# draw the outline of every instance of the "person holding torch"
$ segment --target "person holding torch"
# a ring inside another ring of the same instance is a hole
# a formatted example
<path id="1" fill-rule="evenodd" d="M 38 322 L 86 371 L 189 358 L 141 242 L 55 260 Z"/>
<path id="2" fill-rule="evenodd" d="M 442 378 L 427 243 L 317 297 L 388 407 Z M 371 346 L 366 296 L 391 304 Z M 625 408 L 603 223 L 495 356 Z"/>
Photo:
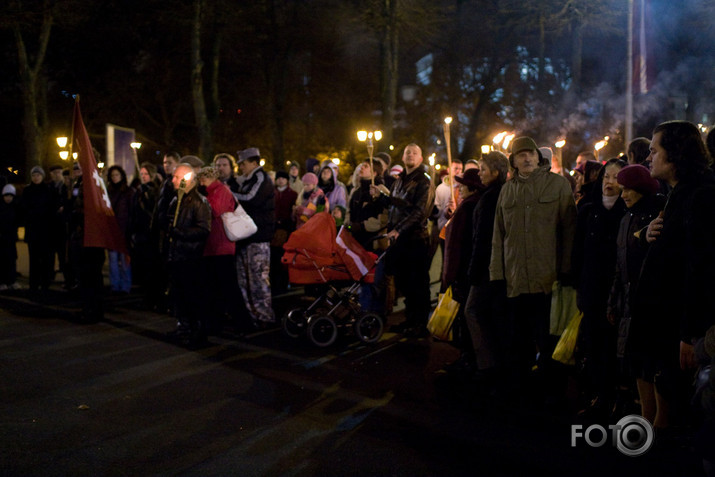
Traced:
<path id="1" fill-rule="evenodd" d="M 171 298 L 177 318 L 177 329 L 170 334 L 184 344 L 194 347 L 203 344 L 206 338 L 205 326 L 201 321 L 201 262 L 206 241 L 211 229 L 211 210 L 206 198 L 200 195 L 196 188 L 196 175 L 192 166 L 186 163 L 180 163 L 174 171 L 172 182 L 177 194 L 170 204 L 168 217 L 171 221 L 168 225 L 169 240 L 168 245 L 168 263 L 170 280 Z"/>

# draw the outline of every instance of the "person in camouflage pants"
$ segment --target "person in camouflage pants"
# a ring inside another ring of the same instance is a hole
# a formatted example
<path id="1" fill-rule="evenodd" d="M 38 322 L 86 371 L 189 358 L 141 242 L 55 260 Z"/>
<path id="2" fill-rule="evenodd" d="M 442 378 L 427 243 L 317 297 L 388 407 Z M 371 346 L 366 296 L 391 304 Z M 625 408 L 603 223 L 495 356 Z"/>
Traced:
<path id="1" fill-rule="evenodd" d="M 242 175 L 238 179 L 238 189 L 234 196 L 259 228 L 252 236 L 238 242 L 236 248 L 236 262 L 238 281 L 245 303 L 253 322 L 255 328 L 261 329 L 276 321 L 272 306 L 269 274 L 270 270 L 270 243 L 275 231 L 274 183 L 260 165 L 260 154 L 258 148 L 249 148 L 239 152 L 239 167 Z"/>

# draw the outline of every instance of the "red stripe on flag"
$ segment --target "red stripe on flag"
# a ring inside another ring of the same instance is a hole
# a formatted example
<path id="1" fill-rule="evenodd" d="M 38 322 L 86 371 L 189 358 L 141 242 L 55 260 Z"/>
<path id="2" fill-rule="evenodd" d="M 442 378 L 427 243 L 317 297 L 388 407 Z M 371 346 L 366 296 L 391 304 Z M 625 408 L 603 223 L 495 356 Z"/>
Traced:
<path id="1" fill-rule="evenodd" d="M 76 150 L 78 154 L 78 160 L 82 171 L 84 215 L 84 247 L 94 247 L 105 248 L 127 254 L 128 252 L 125 241 L 114 214 L 104 182 L 98 172 L 92 146 L 80 112 L 79 98 L 75 103 L 73 131 Z"/>

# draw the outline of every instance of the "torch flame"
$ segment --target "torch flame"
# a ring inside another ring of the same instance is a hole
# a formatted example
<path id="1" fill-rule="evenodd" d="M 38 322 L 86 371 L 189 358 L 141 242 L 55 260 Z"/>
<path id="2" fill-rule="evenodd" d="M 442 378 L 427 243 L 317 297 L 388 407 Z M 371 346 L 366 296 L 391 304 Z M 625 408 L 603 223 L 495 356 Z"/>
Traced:
<path id="1" fill-rule="evenodd" d="M 606 144 L 607 141 L 603 140 L 598 142 L 594 145 L 594 149 L 597 151 L 600 151 Z"/>
<path id="2" fill-rule="evenodd" d="M 444 120 L 445 124 L 449 125 L 452 121 L 452 117 L 446 117 Z"/>
<path id="3" fill-rule="evenodd" d="M 507 135 L 504 139 L 504 141 L 502 145 L 504 149 L 508 149 L 508 147 L 511 141 L 514 139 L 515 135 L 514 133 Z"/>
<path id="4" fill-rule="evenodd" d="M 183 179 L 186 181 L 190 181 L 193 175 L 193 173 L 192 172 L 188 172 L 188 173 L 184 175 Z"/>
<path id="5" fill-rule="evenodd" d="M 507 131 L 503 131 L 494 136 L 493 141 L 493 143 L 497 144 L 501 143 L 504 138 L 507 134 Z"/>
<path id="6" fill-rule="evenodd" d="M 560 148 L 564 147 L 566 143 L 566 142 L 563 138 L 555 143 L 555 147 Z"/>

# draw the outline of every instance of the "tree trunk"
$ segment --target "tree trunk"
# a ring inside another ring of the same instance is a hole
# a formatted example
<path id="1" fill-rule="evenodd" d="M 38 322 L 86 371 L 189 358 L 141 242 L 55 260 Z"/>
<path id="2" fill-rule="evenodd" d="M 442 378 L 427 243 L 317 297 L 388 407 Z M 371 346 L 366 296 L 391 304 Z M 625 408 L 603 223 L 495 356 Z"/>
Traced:
<path id="1" fill-rule="evenodd" d="M 192 72 L 191 76 L 192 84 L 192 93 L 196 124 L 199 136 L 199 155 L 205 162 L 209 162 L 212 158 L 213 152 L 212 129 L 211 124 L 208 117 L 206 104 L 204 96 L 203 71 L 203 62 L 201 56 L 201 28 L 203 16 L 203 12 L 205 8 L 205 0 L 196 0 L 191 42 L 191 58 Z"/>
<path id="2" fill-rule="evenodd" d="M 381 92 L 383 144 L 390 145 L 393 140 L 393 129 L 397 95 L 399 39 L 397 20 L 397 6 L 398 0 L 384 0 L 384 8 L 383 13 L 387 23 L 382 33 L 380 50 L 381 58 Z"/>
<path id="3" fill-rule="evenodd" d="M 41 165 L 46 154 L 47 140 L 47 114 L 45 96 L 45 79 L 41 72 L 46 54 L 53 22 L 53 17 L 48 7 L 44 16 L 40 34 L 38 38 L 38 47 L 34 59 L 34 64 L 31 65 L 19 24 L 14 23 L 12 28 L 18 54 L 20 86 L 23 103 L 23 137 L 26 151 L 24 168 L 27 172 L 33 165 Z"/>

